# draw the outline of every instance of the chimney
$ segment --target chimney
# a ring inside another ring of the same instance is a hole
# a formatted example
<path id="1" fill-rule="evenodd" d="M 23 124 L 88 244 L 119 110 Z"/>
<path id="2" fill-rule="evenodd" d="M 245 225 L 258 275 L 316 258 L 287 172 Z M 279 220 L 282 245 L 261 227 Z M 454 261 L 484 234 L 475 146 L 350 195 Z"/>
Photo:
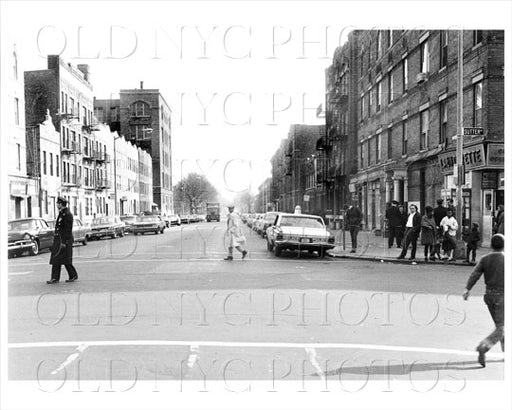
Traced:
<path id="1" fill-rule="evenodd" d="M 140 89 L 143 89 L 143 81 L 140 81 Z"/>
<path id="2" fill-rule="evenodd" d="M 87 64 L 78 64 L 77 67 L 84 75 L 85 82 L 86 81 L 90 83 L 90 72 L 89 65 Z"/>
<path id="3" fill-rule="evenodd" d="M 48 55 L 47 60 L 47 68 L 50 69 L 57 69 L 59 68 L 59 64 L 60 56 L 58 55 Z"/>

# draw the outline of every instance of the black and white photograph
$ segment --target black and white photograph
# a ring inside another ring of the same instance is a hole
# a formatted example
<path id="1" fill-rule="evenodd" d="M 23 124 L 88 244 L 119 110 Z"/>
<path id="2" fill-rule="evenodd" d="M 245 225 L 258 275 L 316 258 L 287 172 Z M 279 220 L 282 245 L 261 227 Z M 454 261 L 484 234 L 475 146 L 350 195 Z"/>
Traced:
<path id="1" fill-rule="evenodd" d="M 505 136 L 511 134 L 511 1 L 25 1 L 1 0 L 0 5 L 1 260 L 0 299 L 0 406 L 1 410 L 44 409 L 465 409 L 508 409 L 512 407 L 512 366 L 504 333 L 510 334 L 510 278 L 505 281 L 505 229 L 506 189 Z"/>

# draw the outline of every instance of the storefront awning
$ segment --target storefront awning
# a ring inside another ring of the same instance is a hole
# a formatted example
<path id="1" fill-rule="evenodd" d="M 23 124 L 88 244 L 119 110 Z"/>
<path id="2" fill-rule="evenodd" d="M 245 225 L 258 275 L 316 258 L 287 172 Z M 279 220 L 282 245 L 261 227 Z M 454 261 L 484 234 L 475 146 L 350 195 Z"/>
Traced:
<path id="1" fill-rule="evenodd" d="M 442 151 L 443 151 L 443 147 L 439 147 L 425 151 L 412 155 L 405 160 L 406 163 L 409 164 L 434 156 L 438 154 Z"/>

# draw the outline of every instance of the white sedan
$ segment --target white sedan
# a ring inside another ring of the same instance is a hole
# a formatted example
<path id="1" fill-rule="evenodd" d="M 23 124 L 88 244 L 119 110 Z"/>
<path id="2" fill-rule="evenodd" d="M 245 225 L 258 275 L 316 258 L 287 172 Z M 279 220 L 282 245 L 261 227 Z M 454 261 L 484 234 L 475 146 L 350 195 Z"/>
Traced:
<path id="1" fill-rule="evenodd" d="M 324 257 L 326 250 L 334 248 L 335 244 L 335 238 L 327 229 L 323 220 L 320 216 L 303 214 L 292 214 L 282 213 L 277 215 L 275 222 L 266 230 L 267 240 L 267 249 L 274 252 L 276 256 L 280 256 L 283 250 L 289 250 L 308 251 L 309 253 L 318 252 L 320 257 Z"/>

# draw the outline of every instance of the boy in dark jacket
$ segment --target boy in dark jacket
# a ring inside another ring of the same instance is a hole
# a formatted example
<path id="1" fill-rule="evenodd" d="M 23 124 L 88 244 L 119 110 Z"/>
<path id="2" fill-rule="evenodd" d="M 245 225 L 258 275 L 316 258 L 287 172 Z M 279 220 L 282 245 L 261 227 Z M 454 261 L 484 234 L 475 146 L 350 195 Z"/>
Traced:
<path id="1" fill-rule="evenodd" d="M 476 256 L 476 251 L 478 247 L 478 243 L 479 243 L 481 239 L 479 229 L 479 224 L 475 222 L 472 224 L 472 228 L 467 238 L 467 263 L 470 264 L 470 253 L 472 257 L 471 260 L 471 264 L 475 264 Z"/>

